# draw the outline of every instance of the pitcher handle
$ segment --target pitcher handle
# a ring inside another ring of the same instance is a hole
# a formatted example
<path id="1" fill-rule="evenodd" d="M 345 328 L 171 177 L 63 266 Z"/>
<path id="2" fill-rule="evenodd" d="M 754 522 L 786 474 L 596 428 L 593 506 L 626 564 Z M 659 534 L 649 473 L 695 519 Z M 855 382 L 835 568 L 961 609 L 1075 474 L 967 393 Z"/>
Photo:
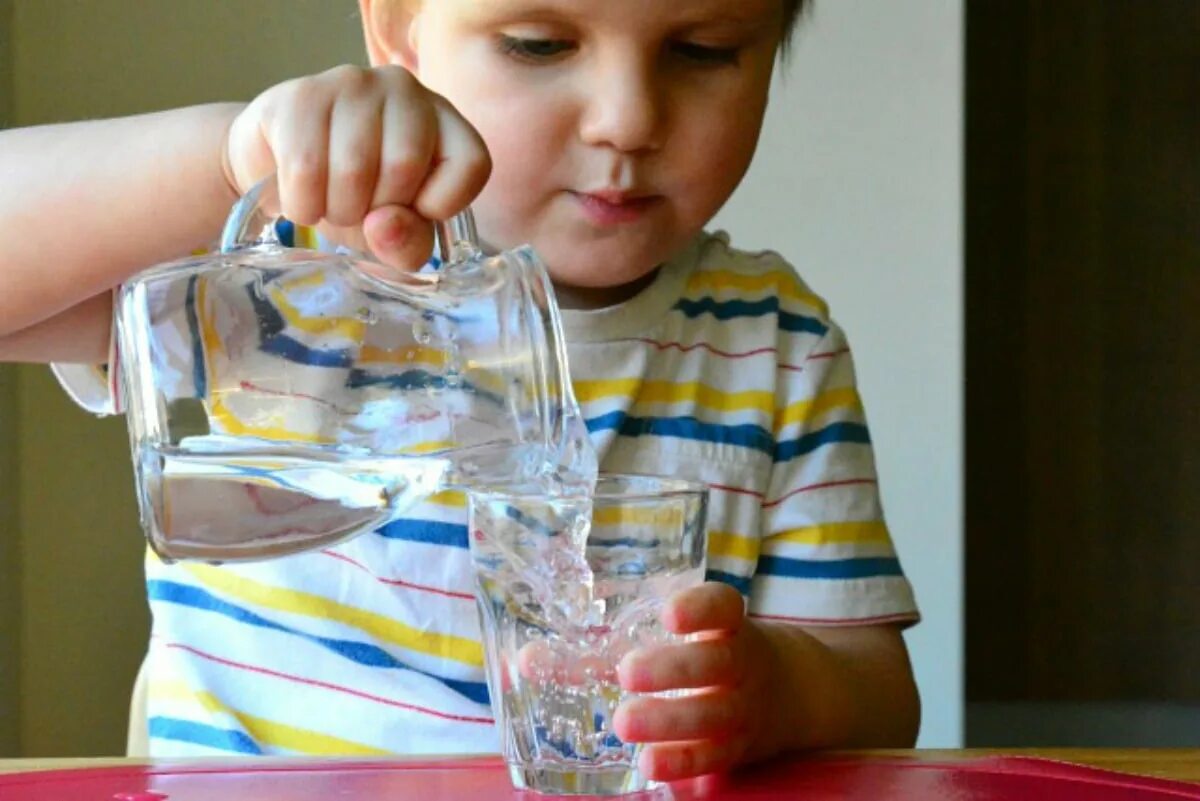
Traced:
<path id="1" fill-rule="evenodd" d="M 223 228 L 220 246 L 221 252 L 228 253 L 248 246 L 281 244 L 275 227 L 282 218 L 276 174 L 272 173 L 259 181 L 234 204 Z M 448 220 L 435 222 L 436 250 L 443 265 L 450 265 L 464 261 L 481 253 L 472 211 L 468 208 Z"/>

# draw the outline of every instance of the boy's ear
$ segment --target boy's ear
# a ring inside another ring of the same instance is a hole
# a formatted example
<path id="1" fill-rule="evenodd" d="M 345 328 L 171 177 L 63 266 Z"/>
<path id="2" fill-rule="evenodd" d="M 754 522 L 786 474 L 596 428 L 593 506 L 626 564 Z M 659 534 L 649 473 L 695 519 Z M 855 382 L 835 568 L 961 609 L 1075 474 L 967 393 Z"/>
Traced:
<path id="1" fill-rule="evenodd" d="M 399 65 L 412 72 L 417 72 L 417 54 L 415 44 L 415 13 L 413 8 L 416 4 L 410 0 L 358 0 L 365 41 L 372 66 Z"/>

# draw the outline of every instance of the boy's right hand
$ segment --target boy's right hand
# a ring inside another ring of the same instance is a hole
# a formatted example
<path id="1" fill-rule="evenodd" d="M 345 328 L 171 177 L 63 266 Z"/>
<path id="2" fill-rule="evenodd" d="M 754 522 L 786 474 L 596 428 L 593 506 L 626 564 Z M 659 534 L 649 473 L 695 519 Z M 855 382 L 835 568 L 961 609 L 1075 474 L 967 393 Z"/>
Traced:
<path id="1" fill-rule="evenodd" d="M 412 74 L 397 65 L 373 69 L 341 65 L 320 74 L 284 82 L 260 94 L 230 124 L 223 155 L 227 180 L 240 196 L 271 171 L 277 172 L 283 216 L 301 225 L 323 224 L 339 229 L 335 239 L 368 248 L 381 261 L 396 268 L 416 269 L 426 262 L 433 248 L 431 220 L 443 220 L 464 209 L 481 190 L 490 174 L 491 162 L 482 139 L 446 100 L 424 88 Z"/>

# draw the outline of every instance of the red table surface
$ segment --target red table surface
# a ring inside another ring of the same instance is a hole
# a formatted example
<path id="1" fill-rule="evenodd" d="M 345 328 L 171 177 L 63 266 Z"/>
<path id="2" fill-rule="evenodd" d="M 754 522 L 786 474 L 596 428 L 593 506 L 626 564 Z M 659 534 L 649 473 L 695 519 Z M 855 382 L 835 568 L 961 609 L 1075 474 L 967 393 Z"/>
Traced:
<path id="1" fill-rule="evenodd" d="M 503 763 L 493 757 L 464 759 L 344 761 L 175 763 L 0 774 L 0 801 L 323 801 L 345 801 L 394 799 L 488 801 L 492 799 L 541 799 L 512 791 Z M 1200 798 L 1200 785 L 1134 776 L 1034 758 L 994 757 L 947 762 L 885 757 L 827 757 L 776 762 L 727 777 L 680 784 L 648 796 L 655 799 L 681 801 L 797 798 L 814 801 L 929 801 L 940 798 L 952 801 L 1128 801 Z"/>

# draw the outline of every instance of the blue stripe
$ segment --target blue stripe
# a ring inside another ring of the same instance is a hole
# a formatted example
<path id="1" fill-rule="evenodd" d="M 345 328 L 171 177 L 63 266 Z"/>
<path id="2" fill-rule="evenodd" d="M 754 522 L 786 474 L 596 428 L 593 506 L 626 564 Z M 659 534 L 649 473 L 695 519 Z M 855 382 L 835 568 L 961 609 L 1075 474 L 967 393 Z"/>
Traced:
<path id="1" fill-rule="evenodd" d="M 275 233 L 282 246 L 293 249 L 295 241 L 295 226 L 293 222 L 284 218 L 280 218 L 276 221 L 275 228 Z"/>
<path id="2" fill-rule="evenodd" d="M 808 579 L 856 579 L 895 576 L 903 575 L 899 562 L 896 558 L 857 558 L 837 560 L 807 560 L 770 556 L 760 556 L 757 566 L 757 573 Z"/>
<path id="3" fill-rule="evenodd" d="M 233 730 L 223 729 L 203 724 L 171 717 L 155 716 L 148 719 L 149 736 L 153 738 L 197 744 L 220 750 L 242 754 L 260 755 L 264 752 L 255 741 L 242 732 Z"/>
<path id="4" fill-rule="evenodd" d="M 390 522 L 375 531 L 384 538 L 467 549 L 469 545 L 467 527 L 460 524 L 401 518 Z"/>
<path id="5" fill-rule="evenodd" d="M 246 290 L 259 323 L 260 339 L 260 349 L 264 352 L 280 356 L 291 361 L 315 366 L 348 368 L 354 360 L 348 349 L 337 349 L 325 350 L 312 348 L 283 333 L 287 324 L 282 315 L 255 286 L 247 286 Z"/>
<path id="6" fill-rule="evenodd" d="M 708 296 L 695 299 L 679 299 L 674 308 L 690 318 L 695 318 L 707 313 L 718 320 L 727 320 L 742 317 L 760 317 L 777 314 L 779 328 L 791 332 L 809 332 L 821 337 L 827 333 L 828 327 L 816 318 L 781 311 L 778 297 L 773 296 L 754 301 L 738 300 L 719 301 Z"/>
<path id="7" fill-rule="evenodd" d="M 730 585 L 743 595 L 750 595 L 751 578 L 711 569 L 706 570 L 706 581 L 717 581 Z"/>
<path id="8" fill-rule="evenodd" d="M 870 444 L 868 428 L 860 423 L 838 422 L 804 435 L 796 439 L 779 442 L 774 448 L 773 458 L 776 463 L 786 462 L 798 456 L 806 454 L 824 445 L 840 442 Z"/>
<path id="9" fill-rule="evenodd" d="M 205 367 L 205 357 L 196 308 L 196 288 L 198 277 L 194 275 L 189 278 L 187 286 L 185 301 L 186 316 L 190 335 L 192 340 L 193 362 L 192 367 L 195 398 L 205 398 L 207 394 L 207 379 Z"/>
<path id="10" fill-rule="evenodd" d="M 378 374 L 356 367 L 351 370 L 346 382 L 347 388 L 354 389 L 375 386 L 380 386 L 404 391 L 415 390 L 442 390 L 453 389 L 462 393 L 471 393 L 474 398 L 489 401 L 498 406 L 506 406 L 506 400 L 493 392 L 481 389 L 472 382 L 462 380 L 454 387 L 449 387 L 446 377 L 418 369 L 409 370 L 396 374 Z"/>
<path id="11" fill-rule="evenodd" d="M 353 363 L 353 357 L 348 349 L 336 349 L 324 350 L 310 347 L 287 335 L 279 334 L 261 340 L 260 351 L 280 356 L 292 362 L 321 367 L 347 368 Z"/>
<path id="12" fill-rule="evenodd" d="M 615 429 L 621 436 L 638 437 L 647 435 L 677 438 L 733 445 L 753 449 L 771 455 L 775 446 L 773 436 L 763 427 L 752 424 L 725 425 L 700 421 L 693 417 L 647 418 L 630 416 L 621 411 L 614 411 L 585 421 L 590 433 L 605 430 Z"/>
<path id="13" fill-rule="evenodd" d="M 374 386 L 383 386 L 389 388 L 403 390 L 446 389 L 446 384 L 445 378 L 420 369 L 408 370 L 398 374 L 382 375 L 373 374 L 360 368 L 353 368 L 350 373 L 346 383 L 347 387 L 351 389 Z"/>
<path id="14" fill-rule="evenodd" d="M 201 588 L 163 580 L 148 580 L 147 593 L 150 600 L 176 604 L 214 612 L 242 623 L 288 634 L 320 646 L 358 664 L 373 667 L 408 670 L 439 681 L 472 701 L 483 704 L 489 703 L 486 684 L 444 678 L 417 669 L 400 661 L 383 649 L 373 644 L 318 636 L 282 625 L 217 597 Z"/>

